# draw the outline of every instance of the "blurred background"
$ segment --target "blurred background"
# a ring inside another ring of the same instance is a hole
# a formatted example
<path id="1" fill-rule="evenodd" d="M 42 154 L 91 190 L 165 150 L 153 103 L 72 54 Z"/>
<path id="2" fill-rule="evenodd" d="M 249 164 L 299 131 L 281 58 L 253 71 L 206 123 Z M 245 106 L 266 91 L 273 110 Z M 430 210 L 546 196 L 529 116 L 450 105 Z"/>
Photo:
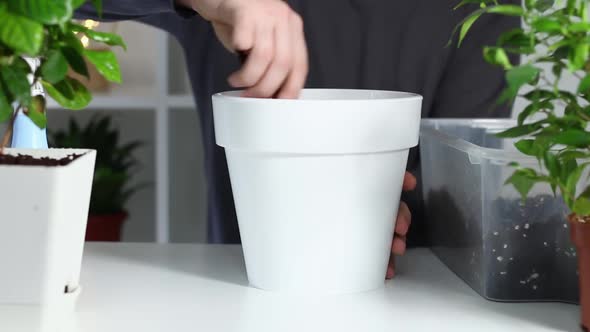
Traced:
<path id="1" fill-rule="evenodd" d="M 62 110 L 51 100 L 48 106 L 48 123 L 50 143 L 58 137 L 61 143 L 74 143 L 88 138 L 88 131 L 106 119 L 110 121 L 107 130 L 94 129 L 92 136 L 104 146 L 116 149 L 127 156 L 121 165 L 111 157 L 101 161 L 108 174 L 101 173 L 100 189 L 93 188 L 90 216 L 103 213 L 113 215 L 118 211 L 109 211 L 109 205 L 121 205 L 128 216 L 122 223 L 121 240 L 135 242 L 206 242 L 206 213 L 201 136 L 198 118 L 188 80 L 183 53 L 176 40 L 159 30 L 135 22 L 101 23 L 86 20 L 84 24 L 97 30 L 116 32 L 122 35 L 128 46 L 127 52 L 114 47 L 119 60 L 124 83 L 120 85 L 112 84 L 99 80 L 91 74 L 91 80 L 84 83 L 94 92 L 94 99 L 86 110 L 77 112 Z M 117 192 L 129 198 L 112 195 Z M 99 173 L 95 173 L 95 188 Z M 105 197 L 110 195 L 110 201 L 104 202 Z M 124 165 L 129 160 L 133 165 Z M 72 121 L 78 128 L 72 128 Z"/>
<path id="2" fill-rule="evenodd" d="M 62 139 L 60 145 L 69 140 L 84 140 L 84 135 L 96 137 L 94 144 L 107 145 L 126 156 L 127 160 L 123 162 L 104 157 L 103 163 L 108 172 L 94 192 L 90 215 L 105 214 L 111 216 L 126 212 L 118 223 L 122 222 L 120 240 L 132 242 L 206 242 L 206 220 L 205 181 L 203 171 L 203 155 L 199 122 L 185 67 L 184 53 L 176 40 L 160 30 L 136 22 L 100 23 L 88 20 L 83 22 L 88 28 L 119 33 L 128 44 L 127 52 L 115 47 L 123 77 L 123 84 L 119 85 L 107 83 L 91 74 L 91 80 L 84 83 L 94 92 L 94 98 L 89 108 L 81 112 L 73 112 L 60 109 L 55 102 L 49 102 L 48 125 L 53 135 L 50 140 Z M 523 107 L 523 102 L 517 99 L 512 112 L 516 117 Z M 88 130 L 96 130 L 96 126 L 107 119 L 109 127 L 89 134 Z M 565 77 L 563 86 L 576 85 Z M 86 47 L 96 47 L 83 40 Z M 104 196 L 108 196 L 111 201 L 104 202 Z M 100 209 L 98 205 L 113 207 Z M 132 164 L 124 165 L 128 160 Z"/>

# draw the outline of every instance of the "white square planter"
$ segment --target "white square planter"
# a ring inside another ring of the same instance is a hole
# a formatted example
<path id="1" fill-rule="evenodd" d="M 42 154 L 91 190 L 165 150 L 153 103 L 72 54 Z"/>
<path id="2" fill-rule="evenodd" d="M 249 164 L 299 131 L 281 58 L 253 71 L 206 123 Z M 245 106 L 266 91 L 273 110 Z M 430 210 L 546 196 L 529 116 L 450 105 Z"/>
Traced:
<path id="1" fill-rule="evenodd" d="M 65 166 L 38 166 L 0 165 L 0 256 L 0 264 L 2 268 L 0 275 L 0 318 L 15 310 L 16 306 L 38 312 L 42 326 L 49 313 L 55 317 L 72 310 L 79 290 L 79 279 L 93 175 L 96 151 L 90 150 L 62 149 L 35 150 L 6 149 L 5 153 L 13 155 L 24 154 L 39 157 L 62 158 L 75 153 L 83 155 Z"/>

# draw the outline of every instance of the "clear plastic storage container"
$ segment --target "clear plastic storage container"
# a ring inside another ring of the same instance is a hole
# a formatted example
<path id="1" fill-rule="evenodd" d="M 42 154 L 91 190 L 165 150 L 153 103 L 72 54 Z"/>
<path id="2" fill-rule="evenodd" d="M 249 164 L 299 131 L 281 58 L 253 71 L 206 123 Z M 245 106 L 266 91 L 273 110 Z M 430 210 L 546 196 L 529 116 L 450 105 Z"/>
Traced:
<path id="1" fill-rule="evenodd" d="M 494 134 L 516 124 L 511 120 L 460 120 L 442 119 L 422 121 L 420 149 L 423 189 L 428 227 L 435 254 L 453 271 L 482 296 L 488 299 L 500 301 L 553 301 L 578 302 L 578 285 L 576 252 L 570 240 L 566 216 L 568 211 L 561 199 L 554 197 L 549 186 L 536 185 L 524 203 L 514 188 L 503 184 L 515 169 L 507 164 L 513 160 L 529 167 L 539 167 L 536 159 L 523 155 L 513 147 L 514 140 L 498 139 Z"/>

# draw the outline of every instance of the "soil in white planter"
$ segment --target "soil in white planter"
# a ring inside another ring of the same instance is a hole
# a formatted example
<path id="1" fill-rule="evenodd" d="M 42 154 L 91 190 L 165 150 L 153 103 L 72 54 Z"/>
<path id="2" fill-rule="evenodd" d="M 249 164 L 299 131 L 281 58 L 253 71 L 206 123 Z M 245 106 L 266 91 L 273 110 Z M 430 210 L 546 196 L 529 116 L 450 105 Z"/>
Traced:
<path id="1" fill-rule="evenodd" d="M 16 155 L 0 154 L 0 165 L 19 165 L 42 166 L 64 166 L 69 164 L 76 159 L 81 156 L 78 154 L 72 154 L 62 158 L 54 158 L 44 157 L 36 158 L 32 156 L 20 154 Z"/>

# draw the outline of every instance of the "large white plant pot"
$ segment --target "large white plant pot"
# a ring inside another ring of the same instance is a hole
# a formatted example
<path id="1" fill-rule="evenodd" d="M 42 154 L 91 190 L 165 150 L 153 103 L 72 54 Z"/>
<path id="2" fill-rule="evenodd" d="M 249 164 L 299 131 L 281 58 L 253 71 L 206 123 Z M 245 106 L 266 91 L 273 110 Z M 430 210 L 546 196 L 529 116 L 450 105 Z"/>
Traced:
<path id="1" fill-rule="evenodd" d="M 362 90 L 303 90 L 300 100 L 259 99 L 238 97 L 239 91 L 213 95 L 214 120 L 217 144 L 225 148 L 239 224 L 248 277 L 251 285 L 262 289 L 286 292 L 344 293 L 379 288 L 384 282 L 409 148 L 417 146 L 422 96 L 408 93 Z"/>
<path id="2" fill-rule="evenodd" d="M 79 279 L 95 159 L 95 151 L 89 150 L 55 149 L 41 150 L 7 149 L 5 153 L 15 155 L 20 153 L 40 157 L 61 158 L 74 153 L 84 155 L 65 166 L 46 167 L 41 166 L 0 165 L 0 257 L 0 324 L 29 323 L 28 331 L 36 331 L 58 322 L 65 315 L 73 310 L 75 300 L 80 290 Z M 17 314 L 29 316 L 27 320 L 9 320 Z"/>

